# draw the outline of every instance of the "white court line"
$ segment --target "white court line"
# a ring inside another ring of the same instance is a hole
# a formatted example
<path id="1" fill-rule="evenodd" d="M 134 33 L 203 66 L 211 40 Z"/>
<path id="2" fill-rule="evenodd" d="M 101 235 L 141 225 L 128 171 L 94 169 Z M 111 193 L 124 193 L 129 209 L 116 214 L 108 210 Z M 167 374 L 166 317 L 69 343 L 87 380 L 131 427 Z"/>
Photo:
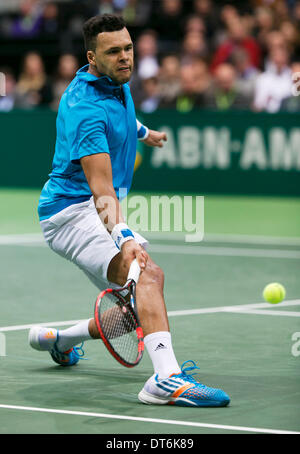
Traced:
<path id="1" fill-rule="evenodd" d="M 278 312 L 282 315 L 298 317 L 300 316 L 300 312 L 284 311 L 271 310 L 272 305 L 269 303 L 256 303 L 254 304 L 241 305 L 229 306 L 223 306 L 210 308 L 206 308 L 186 310 L 172 311 L 168 312 L 168 317 L 176 316 L 195 315 L 200 314 L 217 313 L 224 312 L 233 313 L 250 314 L 273 315 Z M 280 303 L 280 307 L 296 306 L 300 306 L 300 300 L 291 300 Z M 260 310 L 265 308 L 269 308 L 266 310 Z"/>
<path id="2" fill-rule="evenodd" d="M 144 422 L 147 423 L 153 423 L 174 425 L 196 427 L 208 428 L 220 430 L 224 430 L 259 433 L 278 434 L 300 434 L 300 432 L 275 429 L 255 428 L 251 427 L 235 426 L 217 424 L 213 424 L 185 421 L 138 417 L 133 416 L 115 415 L 109 414 L 78 411 L 62 410 L 46 408 L 30 407 L 10 405 L 4 405 L 0 404 L 0 408 L 7 409 L 28 411 L 44 413 L 64 414 L 65 415 L 84 416 L 98 418 L 103 418 Z"/>
<path id="3" fill-rule="evenodd" d="M 281 237 L 267 236 L 257 235 L 235 234 L 211 234 L 205 233 L 204 236 L 203 242 L 230 243 L 265 245 L 300 246 L 300 237 Z M 185 237 L 185 233 L 175 232 L 139 232 L 148 239 L 153 240 L 165 240 L 184 241 Z"/>
<path id="4" fill-rule="evenodd" d="M 210 242 L 223 243 L 229 243 L 263 245 L 300 246 L 300 237 L 273 237 L 257 235 L 223 234 L 205 234 L 204 239 L 202 243 Z M 0 245 L 11 244 L 11 245 L 24 244 L 35 244 L 44 243 L 44 239 L 42 233 L 29 233 L 27 234 L 4 234 L 0 235 Z M 185 233 L 175 232 L 138 232 L 150 240 L 168 240 L 179 241 L 181 242 L 185 240 Z"/>
<path id="5" fill-rule="evenodd" d="M 226 247 L 210 246 L 212 247 L 202 246 L 169 245 L 163 245 L 150 243 L 149 248 L 149 252 L 153 253 L 174 254 L 182 255 L 180 254 L 195 255 L 230 257 L 242 257 L 265 258 L 285 259 L 300 260 L 300 251 L 277 249 L 260 249 L 248 248 Z M 28 240 L 27 242 L 11 243 L 0 243 L 0 245 L 15 245 L 27 247 L 31 247 L 35 246 L 40 247 L 47 247 L 47 244 L 44 242 Z"/>
<path id="6" fill-rule="evenodd" d="M 246 248 L 231 247 L 207 246 L 196 246 L 176 245 L 156 244 L 150 243 L 149 248 L 149 252 L 154 253 L 196 255 L 230 257 L 245 257 L 264 258 L 293 259 L 300 260 L 300 251 L 287 250 L 281 249 L 268 249 Z M 48 247 L 44 240 L 31 238 L 24 239 L 22 238 L 17 240 L 9 238 L 7 239 L 0 240 L 0 245 L 9 245 L 30 247 L 34 246 L 43 247 Z"/>
<path id="7" fill-rule="evenodd" d="M 5 327 L 0 327 L 0 332 L 4 332 L 15 331 L 25 330 L 29 329 L 34 326 L 38 325 L 39 326 L 64 326 L 73 325 L 78 323 L 84 320 L 85 319 L 81 320 L 71 320 L 67 321 L 47 322 L 37 323 L 22 325 L 9 326 Z"/>
<path id="8" fill-rule="evenodd" d="M 242 248 L 216 247 L 196 246 L 174 245 L 155 245 L 150 243 L 149 248 L 149 252 L 160 253 L 178 254 L 199 255 L 228 256 L 237 257 L 247 257 L 266 258 L 295 259 L 300 260 L 300 251 L 267 249 Z"/>
<path id="9" fill-rule="evenodd" d="M 177 254 L 200 255 L 225 256 L 236 257 L 274 258 L 285 259 L 293 259 L 300 260 L 300 251 L 277 249 L 240 248 L 234 247 L 202 246 L 172 245 L 165 245 L 151 244 L 151 242 L 149 247 L 150 251 L 156 253 Z M 21 234 L 19 235 L 0 235 L 0 245 L 39 246 L 47 246 L 41 234 Z M 238 236 L 239 239 L 242 236 Z"/>
<path id="10" fill-rule="evenodd" d="M 264 315 L 281 316 L 296 317 L 300 317 L 300 312 L 285 311 L 269 310 L 237 310 L 232 309 L 230 310 L 225 310 L 225 312 L 235 313 L 253 314 Z"/>
<path id="11" fill-rule="evenodd" d="M 0 245 L 13 245 L 32 244 L 36 244 L 45 243 L 45 241 L 42 234 L 37 233 L 35 234 L 21 234 L 9 235 L 11 234 L 5 235 L 0 235 Z"/>
<path id="12" fill-rule="evenodd" d="M 256 303 L 254 304 L 227 306 L 223 306 L 217 307 L 196 309 L 173 311 L 168 311 L 168 317 L 185 316 L 192 315 L 216 313 L 231 313 L 250 314 L 273 315 L 281 315 L 295 317 L 300 317 L 300 312 L 274 311 L 270 309 L 266 310 L 261 310 L 261 309 L 273 307 L 268 303 Z M 85 319 L 81 320 L 57 321 L 51 322 L 33 323 L 29 324 L 0 327 L 0 332 L 4 332 L 25 330 L 29 329 L 33 326 L 39 325 L 40 326 L 67 326 L 76 324 Z M 290 300 L 280 303 L 280 307 L 295 306 L 300 306 L 300 300 Z"/>
<path id="13" fill-rule="evenodd" d="M 204 236 L 204 241 L 232 243 L 256 244 L 271 245 L 296 246 L 300 246 L 300 237 L 273 237 L 257 235 L 221 234 L 208 234 Z"/>

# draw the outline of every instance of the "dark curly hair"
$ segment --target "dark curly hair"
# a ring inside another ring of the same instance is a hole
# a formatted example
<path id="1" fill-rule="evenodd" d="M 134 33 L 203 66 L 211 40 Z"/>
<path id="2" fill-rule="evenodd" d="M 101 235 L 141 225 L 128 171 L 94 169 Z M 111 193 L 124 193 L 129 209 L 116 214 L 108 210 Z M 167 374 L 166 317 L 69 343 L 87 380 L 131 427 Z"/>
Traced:
<path id="1" fill-rule="evenodd" d="M 109 14 L 105 14 L 103 15 L 95 16 L 89 19 L 84 23 L 83 28 L 83 32 L 86 51 L 91 50 L 95 52 L 96 48 L 96 41 L 98 33 L 107 32 L 118 31 L 123 29 L 126 25 L 124 20 L 121 16 Z"/>

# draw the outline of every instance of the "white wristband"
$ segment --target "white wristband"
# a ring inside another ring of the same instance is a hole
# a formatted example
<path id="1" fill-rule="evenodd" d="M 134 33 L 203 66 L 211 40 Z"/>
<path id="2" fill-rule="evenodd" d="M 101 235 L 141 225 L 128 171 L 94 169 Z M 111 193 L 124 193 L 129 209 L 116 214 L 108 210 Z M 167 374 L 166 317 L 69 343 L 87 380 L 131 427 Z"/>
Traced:
<path id="1" fill-rule="evenodd" d="M 133 233 L 125 223 L 120 223 L 115 225 L 111 233 L 111 236 L 117 247 L 121 250 L 122 245 L 127 241 L 134 239 L 134 237 Z"/>
<path id="2" fill-rule="evenodd" d="M 149 128 L 148 128 L 141 123 L 136 119 L 138 135 L 138 140 L 142 141 L 148 138 L 149 134 Z"/>
<path id="3" fill-rule="evenodd" d="M 138 139 L 142 141 L 147 139 L 149 135 L 149 127 L 148 129 L 145 125 L 144 127 L 146 131 L 144 136 Z"/>

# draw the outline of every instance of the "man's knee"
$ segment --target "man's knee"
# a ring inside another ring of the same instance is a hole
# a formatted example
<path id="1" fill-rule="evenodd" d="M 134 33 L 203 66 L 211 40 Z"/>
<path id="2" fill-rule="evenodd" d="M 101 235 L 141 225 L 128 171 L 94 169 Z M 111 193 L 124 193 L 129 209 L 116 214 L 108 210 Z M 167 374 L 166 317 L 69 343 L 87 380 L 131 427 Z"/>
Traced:
<path id="1" fill-rule="evenodd" d="M 144 285 L 154 285 L 163 288 L 164 284 L 164 273 L 162 269 L 155 263 L 151 260 L 148 260 L 147 264 L 145 269 L 140 276 L 139 284 Z"/>
<path id="2" fill-rule="evenodd" d="M 129 269 L 129 265 L 123 260 L 121 254 L 117 254 L 112 260 L 109 265 L 107 275 L 109 281 L 115 283 L 119 285 L 124 285 L 127 279 Z M 162 269 L 157 265 L 149 258 L 145 270 L 140 274 L 139 283 L 142 285 L 155 285 L 163 289 L 164 283 L 164 273 Z"/>

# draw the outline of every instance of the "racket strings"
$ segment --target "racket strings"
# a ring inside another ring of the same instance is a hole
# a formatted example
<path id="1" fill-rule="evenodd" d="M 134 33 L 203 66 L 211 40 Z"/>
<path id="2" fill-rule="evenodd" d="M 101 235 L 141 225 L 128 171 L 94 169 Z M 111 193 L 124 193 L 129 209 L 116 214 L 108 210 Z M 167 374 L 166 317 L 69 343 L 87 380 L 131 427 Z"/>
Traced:
<path id="1" fill-rule="evenodd" d="M 104 336 L 109 342 L 114 350 L 121 358 L 130 363 L 134 363 L 138 356 L 138 347 L 136 330 L 137 326 L 137 323 L 133 313 L 128 304 L 122 305 L 117 297 L 112 294 L 105 294 L 102 298 L 98 308 L 99 314 L 99 319 Z"/>

